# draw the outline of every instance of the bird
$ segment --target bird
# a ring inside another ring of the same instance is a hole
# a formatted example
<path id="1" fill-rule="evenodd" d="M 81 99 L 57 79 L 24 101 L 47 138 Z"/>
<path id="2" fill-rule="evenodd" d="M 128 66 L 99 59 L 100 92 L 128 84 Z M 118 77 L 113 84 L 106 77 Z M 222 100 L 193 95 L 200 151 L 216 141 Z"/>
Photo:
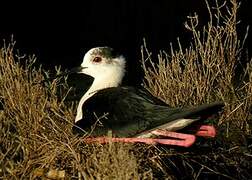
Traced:
<path id="1" fill-rule="evenodd" d="M 163 130 L 171 132 L 180 130 L 197 122 L 200 122 L 219 115 L 224 106 L 223 102 L 216 102 L 190 107 L 172 107 L 157 97 L 153 96 L 148 90 L 143 87 L 127 86 L 122 85 L 123 78 L 125 77 L 126 67 L 126 60 L 124 56 L 116 52 L 113 48 L 104 46 L 106 47 L 96 47 L 87 51 L 80 66 L 69 71 L 70 72 L 85 74 L 85 75 L 92 76 L 94 80 L 89 88 L 80 99 L 77 109 L 74 125 L 72 129 L 74 134 L 82 135 L 88 133 L 93 137 L 106 136 L 110 130 L 115 138 L 128 138 L 132 137 L 139 138 L 147 138 L 156 137 L 159 133 L 155 130 Z"/>

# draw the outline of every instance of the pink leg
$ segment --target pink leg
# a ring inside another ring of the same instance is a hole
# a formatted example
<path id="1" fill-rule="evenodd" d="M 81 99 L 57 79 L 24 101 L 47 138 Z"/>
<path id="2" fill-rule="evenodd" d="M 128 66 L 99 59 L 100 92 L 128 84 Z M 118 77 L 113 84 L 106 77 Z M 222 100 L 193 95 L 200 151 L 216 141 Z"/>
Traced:
<path id="1" fill-rule="evenodd" d="M 201 125 L 198 129 L 198 130 L 195 135 L 197 136 L 208 137 L 215 137 L 216 135 L 216 131 L 214 127 L 215 126 L 205 125 Z M 171 132 L 166 130 L 158 129 L 160 130 L 155 130 L 150 133 L 152 133 L 159 136 L 167 136 L 180 139 L 185 139 L 190 138 L 190 134 L 185 134 L 181 133 Z"/>
<path id="2" fill-rule="evenodd" d="M 176 138 L 178 139 L 163 139 L 145 138 L 115 138 L 105 137 L 89 138 L 85 138 L 85 142 L 90 143 L 97 142 L 102 144 L 110 142 L 115 142 L 134 143 L 138 143 L 155 144 L 174 145 L 178 146 L 187 147 L 191 146 L 195 141 L 195 139 L 196 139 L 194 135 L 184 134 L 180 133 L 170 132 L 166 131 L 166 135 L 170 137 Z"/>
<path id="3" fill-rule="evenodd" d="M 158 136 L 164 136 L 173 138 L 175 139 L 165 139 L 168 142 L 172 145 L 176 145 L 181 146 L 188 147 L 190 146 L 195 142 L 196 138 L 194 135 L 181 133 L 167 131 L 165 130 L 156 130 L 152 131 L 152 133 Z M 164 140 L 164 139 L 159 139 L 157 139 L 161 141 Z M 163 142 L 162 144 L 164 144 Z"/>
<path id="4" fill-rule="evenodd" d="M 166 139 L 146 138 L 115 138 L 107 137 L 85 138 L 84 142 L 88 143 L 92 143 L 96 142 L 102 144 L 110 142 L 116 142 L 133 143 L 137 143 L 156 144 L 173 145 L 177 146 L 188 147 L 192 145 L 195 142 L 196 138 L 194 135 L 206 137 L 215 137 L 216 135 L 216 131 L 214 127 L 212 126 L 206 125 L 202 125 L 196 133 L 195 135 L 180 133 L 167 131 L 165 130 L 156 130 L 152 131 L 152 133 L 158 136 L 162 136 L 174 138 L 175 139 Z"/>
<path id="5" fill-rule="evenodd" d="M 206 125 L 201 125 L 199 129 L 196 133 L 197 136 L 208 137 L 215 137 L 216 135 L 216 128 L 215 130 L 214 126 Z"/>

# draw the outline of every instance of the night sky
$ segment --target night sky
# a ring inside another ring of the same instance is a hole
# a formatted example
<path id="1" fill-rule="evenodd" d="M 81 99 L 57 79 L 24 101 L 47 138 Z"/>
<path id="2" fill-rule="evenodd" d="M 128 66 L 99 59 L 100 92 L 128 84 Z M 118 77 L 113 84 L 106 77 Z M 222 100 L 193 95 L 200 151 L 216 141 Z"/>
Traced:
<path id="1" fill-rule="evenodd" d="M 191 15 L 196 11 L 199 15 L 202 26 L 207 20 L 207 11 L 204 0 L 178 0 L 174 1 L 166 0 L 147 0 L 143 1 L 137 0 L 93 0 L 91 1 L 75 2 L 73 1 L 54 3 L 41 2 L 37 1 L 24 3 L 10 2 L 1 5 L 0 15 L 1 19 L 0 26 L 0 43 L 2 44 L 2 39 L 9 40 L 12 33 L 16 42 L 16 47 L 22 52 L 28 54 L 35 54 L 40 62 L 46 67 L 52 68 L 56 65 L 60 65 L 66 68 L 70 68 L 80 64 L 83 56 L 88 49 L 97 46 L 110 46 L 121 51 L 127 58 L 130 63 L 129 69 L 134 72 L 138 66 L 135 62 L 140 58 L 140 48 L 144 36 L 147 40 L 147 44 L 151 51 L 155 53 L 161 50 L 168 50 L 170 42 L 176 44 L 176 40 L 179 35 L 184 47 L 189 43 L 191 36 L 184 27 L 184 23 L 187 15 Z M 251 0 L 242 0 L 242 6 L 240 10 L 239 19 L 242 20 L 239 26 L 239 33 L 244 33 L 247 25 L 252 25 L 251 20 L 251 13 L 249 9 L 251 6 Z M 251 45 L 252 37 L 251 30 L 248 43 Z"/>

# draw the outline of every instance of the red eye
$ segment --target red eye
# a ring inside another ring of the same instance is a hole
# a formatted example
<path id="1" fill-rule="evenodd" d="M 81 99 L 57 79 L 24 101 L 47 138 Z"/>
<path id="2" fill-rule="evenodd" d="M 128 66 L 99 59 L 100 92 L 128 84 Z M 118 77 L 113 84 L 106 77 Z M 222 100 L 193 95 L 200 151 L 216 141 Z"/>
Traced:
<path id="1" fill-rule="evenodd" d="M 93 62 L 98 63 L 102 61 L 102 58 L 100 57 L 95 57 L 93 60 Z"/>

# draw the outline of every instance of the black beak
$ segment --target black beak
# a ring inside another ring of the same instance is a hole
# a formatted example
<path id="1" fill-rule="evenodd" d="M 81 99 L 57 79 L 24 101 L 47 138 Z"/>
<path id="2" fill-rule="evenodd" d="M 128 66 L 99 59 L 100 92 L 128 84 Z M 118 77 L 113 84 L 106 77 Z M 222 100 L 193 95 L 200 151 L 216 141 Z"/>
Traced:
<path id="1" fill-rule="evenodd" d="M 59 74 L 52 78 L 48 79 L 48 80 L 57 78 L 58 77 L 66 76 L 67 75 L 76 73 L 80 73 L 82 69 L 85 69 L 87 67 L 83 67 L 79 66 L 81 67 L 75 67 L 65 72 Z"/>
<path id="2" fill-rule="evenodd" d="M 83 69 L 85 69 L 88 67 L 83 67 L 79 66 L 81 67 L 77 67 L 70 69 L 70 70 L 59 74 L 53 77 L 47 78 L 39 83 L 42 83 L 53 80 L 59 77 L 65 76 L 71 74 L 77 73 L 81 73 Z M 1 108 L 1 104 L 0 102 L 0 106 Z M 36 82 L 35 84 L 37 84 Z"/>
<path id="3" fill-rule="evenodd" d="M 77 73 L 81 73 L 82 70 L 87 68 L 88 67 L 84 67 L 78 66 L 80 67 L 75 67 L 71 69 L 70 70 L 57 75 L 54 77 L 47 80 L 58 78 L 57 77 L 67 76 L 66 75 Z"/>
<path id="4" fill-rule="evenodd" d="M 80 67 L 75 67 L 71 69 L 67 72 L 67 74 L 78 73 L 80 73 L 82 70 L 87 68 L 88 67 L 84 67 L 78 66 Z"/>

